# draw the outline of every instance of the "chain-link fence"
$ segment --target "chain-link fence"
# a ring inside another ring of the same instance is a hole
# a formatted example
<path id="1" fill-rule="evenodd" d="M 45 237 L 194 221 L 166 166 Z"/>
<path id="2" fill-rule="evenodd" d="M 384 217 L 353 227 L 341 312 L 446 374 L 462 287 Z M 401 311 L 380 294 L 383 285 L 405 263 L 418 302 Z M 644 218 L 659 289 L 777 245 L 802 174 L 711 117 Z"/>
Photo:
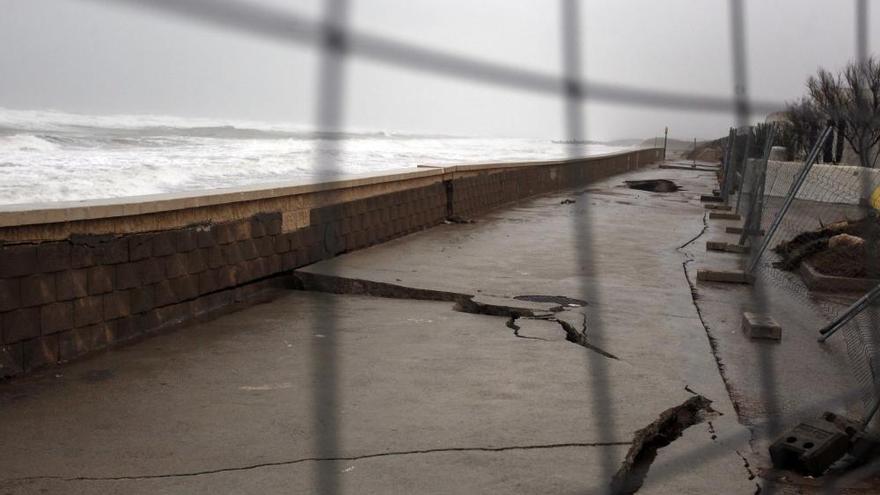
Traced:
<path id="1" fill-rule="evenodd" d="M 876 211 L 871 204 L 872 194 L 880 185 L 880 172 L 855 166 L 818 164 L 819 155 L 832 137 L 833 129 L 827 128 L 821 133 L 803 162 L 784 162 L 767 160 L 778 129 L 772 125 L 760 131 L 754 128 L 737 133 L 745 143 L 743 174 L 738 175 L 736 209 L 743 221 L 739 244 L 749 253 L 744 260 L 746 274 L 770 291 L 784 291 L 804 310 L 817 312 L 820 317 L 828 320 L 843 319 L 834 328 L 842 331 L 865 411 L 864 420 L 869 421 L 880 403 L 880 365 L 876 357 L 876 333 L 880 325 L 880 298 L 870 299 L 850 308 L 847 303 L 871 290 L 878 281 L 877 233 L 879 227 Z M 763 152 L 761 159 L 751 158 L 754 141 L 762 142 Z"/>

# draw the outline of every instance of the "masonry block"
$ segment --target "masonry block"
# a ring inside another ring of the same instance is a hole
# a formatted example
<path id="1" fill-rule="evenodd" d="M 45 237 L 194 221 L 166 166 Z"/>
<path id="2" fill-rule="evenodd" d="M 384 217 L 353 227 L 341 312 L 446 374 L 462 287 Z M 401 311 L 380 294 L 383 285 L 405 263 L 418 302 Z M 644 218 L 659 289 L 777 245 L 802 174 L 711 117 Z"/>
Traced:
<path id="1" fill-rule="evenodd" d="M 185 253 L 197 249 L 198 245 L 197 231 L 193 228 L 187 228 L 175 231 L 174 232 L 174 240 L 176 253 Z"/>
<path id="2" fill-rule="evenodd" d="M 127 291 L 116 291 L 104 295 L 103 300 L 104 320 L 110 321 L 114 319 L 128 316 L 131 314 L 130 293 Z"/>
<path id="3" fill-rule="evenodd" d="M 24 368 L 26 372 L 57 363 L 59 359 L 58 354 L 58 340 L 57 335 L 45 335 L 37 338 L 22 342 Z"/>
<path id="4" fill-rule="evenodd" d="M 761 315 L 749 312 L 743 312 L 742 325 L 743 330 L 750 338 L 755 339 L 781 340 L 782 332 L 781 326 L 771 317 L 767 315 Z"/>
<path id="5" fill-rule="evenodd" d="M 185 254 L 186 274 L 196 274 L 207 269 L 207 264 L 204 258 L 203 252 L 200 250 L 194 250 Z"/>
<path id="6" fill-rule="evenodd" d="M 21 306 L 21 300 L 20 279 L 0 279 L 0 312 L 11 310 Z"/>
<path id="7" fill-rule="evenodd" d="M 38 269 L 36 250 L 35 246 L 2 246 L 0 249 L 0 278 L 9 278 L 36 273 Z"/>
<path id="8" fill-rule="evenodd" d="M 214 246 L 202 249 L 203 257 L 205 260 L 207 267 L 213 269 L 218 268 L 226 264 L 224 259 L 223 252 L 220 246 Z"/>
<path id="9" fill-rule="evenodd" d="M 730 212 L 718 211 L 713 211 L 709 212 L 709 219 L 735 220 L 740 220 L 743 218 L 739 214 Z"/>
<path id="10" fill-rule="evenodd" d="M 106 347 L 111 342 L 112 334 L 107 324 L 99 324 L 65 331 L 58 334 L 59 361 L 67 361 L 90 352 Z"/>
<path id="11" fill-rule="evenodd" d="M 154 294 L 156 307 L 163 307 L 177 302 L 176 294 L 170 280 L 163 280 L 154 285 Z"/>
<path id="12" fill-rule="evenodd" d="M 86 269 L 75 269 L 55 273 L 56 297 L 58 301 L 65 301 L 81 297 L 88 295 L 88 278 Z"/>
<path id="13" fill-rule="evenodd" d="M 277 254 L 283 254 L 290 251 L 291 248 L 290 243 L 290 236 L 282 234 L 273 237 L 274 243 L 274 252 Z"/>
<path id="14" fill-rule="evenodd" d="M 167 279 L 179 277 L 188 273 L 186 262 L 186 254 L 175 254 L 161 258 L 165 265 L 165 275 Z"/>
<path id="15" fill-rule="evenodd" d="M 786 469 L 812 476 L 820 476 L 838 459 L 842 457 L 851 446 L 848 437 L 830 425 L 814 421 L 799 424 L 785 433 L 770 446 L 770 454 L 774 467 L 781 469 Z"/>
<path id="16" fill-rule="evenodd" d="M 222 246 L 223 257 L 226 265 L 235 265 L 242 261 L 243 258 L 239 244 L 237 242 L 228 244 Z"/>
<path id="17" fill-rule="evenodd" d="M 73 306 L 74 326 L 79 327 L 86 326 L 98 323 L 103 320 L 103 298 L 99 295 L 77 299 L 73 301 Z"/>
<path id="18" fill-rule="evenodd" d="M 744 245 L 719 241 L 706 241 L 706 247 L 707 251 L 729 252 L 732 253 L 744 254 L 749 252 L 749 247 Z"/>
<path id="19" fill-rule="evenodd" d="M 96 266 L 88 268 L 87 276 L 88 280 L 88 291 L 90 295 L 106 293 L 112 291 L 114 286 L 115 271 L 112 266 L 108 266 Z"/>
<path id="20" fill-rule="evenodd" d="M 275 241 L 274 237 L 265 236 L 255 241 L 255 245 L 257 252 L 260 257 L 266 257 L 270 256 L 275 253 Z"/>
<path id="21" fill-rule="evenodd" d="M 143 287 L 135 288 L 129 291 L 131 306 L 131 313 L 133 314 L 142 313 L 151 310 L 156 306 L 155 299 L 155 288 L 152 286 L 147 286 Z"/>
<path id="22" fill-rule="evenodd" d="M 25 277 L 21 279 L 21 306 L 27 307 L 45 304 L 56 301 L 55 275 L 51 274 L 41 274 Z"/>
<path id="23" fill-rule="evenodd" d="M 165 270 L 164 263 L 161 259 L 152 258 L 140 261 L 142 278 L 144 284 L 153 284 L 165 279 Z"/>
<path id="24" fill-rule="evenodd" d="M 143 263 L 139 262 L 135 262 L 133 263 L 126 263 L 115 265 L 115 289 L 127 289 L 144 285 L 143 276 Z"/>
<path id="25" fill-rule="evenodd" d="M 41 329 L 41 334 L 46 335 L 73 328 L 74 324 L 73 302 L 60 302 L 46 305 L 40 307 Z"/>
<path id="26" fill-rule="evenodd" d="M 251 238 L 251 225 L 249 221 L 245 220 L 229 223 L 233 240 L 238 241 L 246 240 Z"/>
<path id="27" fill-rule="evenodd" d="M 697 276 L 697 281 L 730 283 L 749 284 L 752 280 L 751 276 L 744 272 L 739 270 L 722 270 L 698 269 Z"/>
<path id="28" fill-rule="evenodd" d="M 219 268 L 215 270 L 217 280 L 218 288 L 228 288 L 237 285 L 239 279 L 238 274 L 238 268 L 236 264 Z"/>
<path id="29" fill-rule="evenodd" d="M 40 309 L 35 307 L 16 310 L 2 314 L 3 343 L 8 344 L 38 337 L 40 334 Z"/>
<path id="30" fill-rule="evenodd" d="M 248 239 L 237 242 L 243 260 L 251 260 L 257 258 L 259 254 L 258 253 L 255 244 L 253 240 Z"/>
<path id="31" fill-rule="evenodd" d="M 90 246 L 76 244 L 71 246 L 71 267 L 75 269 L 80 268 L 85 268 L 93 266 L 96 264 L 96 258 L 95 254 Z"/>
<path id="32" fill-rule="evenodd" d="M 719 197 L 721 196 L 711 195 L 702 195 L 700 196 L 700 200 L 704 202 L 723 202 L 723 198 Z"/>
<path id="33" fill-rule="evenodd" d="M 211 229 L 215 242 L 219 245 L 223 245 L 231 243 L 235 241 L 235 237 L 231 223 L 223 223 L 219 224 L 214 224 Z"/>
<path id="34" fill-rule="evenodd" d="M 152 248 L 154 241 L 155 234 L 137 234 L 129 237 L 129 260 L 133 262 L 147 259 L 153 256 Z"/>
<path id="35" fill-rule="evenodd" d="M 217 272 L 213 270 L 207 270 L 198 274 L 198 291 L 199 295 L 202 295 L 213 292 L 219 289 L 217 278 Z"/>
<path id="36" fill-rule="evenodd" d="M 71 247 L 69 243 L 65 242 L 54 242 L 41 244 L 36 247 L 37 251 L 37 259 L 38 269 L 42 272 L 54 272 L 69 269 L 71 264 Z"/>
<path id="37" fill-rule="evenodd" d="M 124 238 L 113 238 L 108 241 L 100 244 L 95 248 L 96 260 L 97 264 L 109 265 L 128 262 L 129 248 L 128 240 Z"/>
<path id="38" fill-rule="evenodd" d="M 152 256 L 155 257 L 168 256 L 176 252 L 175 243 L 175 233 L 171 230 L 166 232 L 161 232 L 154 235 L 152 239 Z"/>
<path id="39" fill-rule="evenodd" d="M 199 248 L 207 248 L 216 246 L 217 244 L 213 231 L 212 226 L 202 226 L 197 229 L 196 233 L 197 239 L 197 244 Z"/>
<path id="40" fill-rule="evenodd" d="M 198 298 L 198 276 L 187 275 L 187 276 L 180 277 L 170 280 L 177 301 L 181 301 Z"/>

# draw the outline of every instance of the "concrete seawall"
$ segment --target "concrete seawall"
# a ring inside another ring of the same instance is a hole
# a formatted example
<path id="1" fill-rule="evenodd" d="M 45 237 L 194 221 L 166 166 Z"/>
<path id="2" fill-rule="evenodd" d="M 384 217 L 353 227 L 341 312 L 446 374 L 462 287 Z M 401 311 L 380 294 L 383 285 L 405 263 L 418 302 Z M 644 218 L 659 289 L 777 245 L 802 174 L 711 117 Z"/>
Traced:
<path id="1" fill-rule="evenodd" d="M 12 376 L 72 358 L 216 311 L 251 297 L 280 274 L 341 253 L 356 250 L 439 224 L 449 217 L 469 218 L 522 198 L 586 184 L 661 160 L 662 149 L 644 149 L 601 156 L 560 161 L 430 167 L 323 182 L 287 184 L 97 201 L 0 207 L 0 376 Z"/>

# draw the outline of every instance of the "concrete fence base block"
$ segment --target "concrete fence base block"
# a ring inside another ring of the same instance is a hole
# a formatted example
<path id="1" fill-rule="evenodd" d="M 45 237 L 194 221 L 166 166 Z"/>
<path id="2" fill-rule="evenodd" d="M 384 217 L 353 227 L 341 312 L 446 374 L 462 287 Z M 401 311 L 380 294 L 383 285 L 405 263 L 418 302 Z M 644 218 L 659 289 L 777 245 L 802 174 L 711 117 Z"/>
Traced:
<path id="1" fill-rule="evenodd" d="M 755 339 L 781 340 L 781 334 L 782 330 L 780 326 L 772 317 L 748 312 L 743 312 L 742 325 L 743 330 L 750 338 Z"/>
<path id="2" fill-rule="evenodd" d="M 704 202 L 723 202 L 723 198 L 722 197 L 717 195 L 712 194 L 710 195 L 702 195 L 700 196 L 700 200 Z"/>
<path id="3" fill-rule="evenodd" d="M 744 245 L 719 241 L 706 241 L 706 247 L 707 251 L 729 252 L 730 253 L 744 254 L 749 252 L 749 247 Z"/>
<path id="4" fill-rule="evenodd" d="M 731 234 L 742 234 L 743 232 L 743 227 L 735 226 L 730 226 L 726 227 L 725 232 Z M 765 229 L 761 229 L 756 232 L 754 232 L 755 235 L 759 235 L 763 236 L 765 233 Z"/>
<path id="5" fill-rule="evenodd" d="M 735 220 L 741 220 L 741 216 L 736 213 L 720 211 L 711 211 L 709 214 L 709 218 L 712 219 Z"/>
<path id="6" fill-rule="evenodd" d="M 711 204 L 706 204 L 705 203 L 704 208 L 708 210 L 719 211 L 728 211 L 732 210 L 732 207 L 728 205 L 709 203 Z"/>
<path id="7" fill-rule="evenodd" d="M 742 284 L 747 284 L 751 283 L 751 276 L 743 271 L 739 270 L 723 270 L 699 269 L 697 273 L 697 280 L 707 282 L 737 283 Z"/>

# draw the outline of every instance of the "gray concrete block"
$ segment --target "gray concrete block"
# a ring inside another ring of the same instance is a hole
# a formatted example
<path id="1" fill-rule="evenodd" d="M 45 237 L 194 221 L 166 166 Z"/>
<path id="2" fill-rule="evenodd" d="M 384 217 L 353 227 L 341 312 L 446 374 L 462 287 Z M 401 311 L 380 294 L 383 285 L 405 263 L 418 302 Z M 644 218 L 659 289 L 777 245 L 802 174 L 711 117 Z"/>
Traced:
<path id="1" fill-rule="evenodd" d="M 781 326 L 771 317 L 767 315 L 761 315 L 749 312 L 743 312 L 742 327 L 744 332 L 752 339 L 758 339 L 781 340 Z"/>
<path id="2" fill-rule="evenodd" d="M 730 243 L 722 241 L 706 241 L 706 247 L 707 251 L 716 251 L 743 254 L 748 252 L 750 247 L 743 245 L 734 243 Z"/>
<path id="3" fill-rule="evenodd" d="M 735 220 L 741 220 L 741 216 L 739 214 L 730 212 L 720 211 L 711 211 L 709 214 L 709 218 L 712 219 Z"/>
<path id="4" fill-rule="evenodd" d="M 699 269 L 697 273 L 697 281 L 711 282 L 734 283 L 747 284 L 751 283 L 751 276 L 740 270 L 721 270 Z"/>

